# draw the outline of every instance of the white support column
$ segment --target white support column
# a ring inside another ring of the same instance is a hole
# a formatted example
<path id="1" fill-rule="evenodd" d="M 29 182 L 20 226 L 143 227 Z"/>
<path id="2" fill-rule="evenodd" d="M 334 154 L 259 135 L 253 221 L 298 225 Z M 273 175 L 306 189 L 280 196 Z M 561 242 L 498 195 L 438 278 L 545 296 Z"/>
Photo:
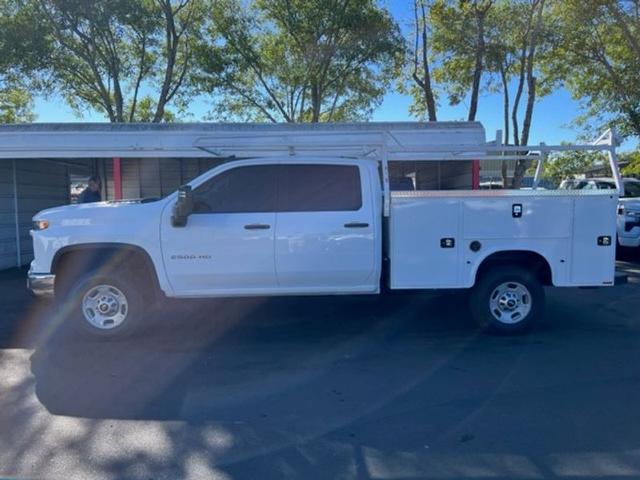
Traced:
<path id="1" fill-rule="evenodd" d="M 17 170 L 16 161 L 14 158 L 12 161 L 13 185 L 13 192 L 14 214 L 15 231 L 16 251 L 16 256 L 17 266 L 19 269 L 22 265 L 21 247 L 21 243 L 19 221 L 19 208 L 18 199 L 17 176 Z"/>
<path id="2" fill-rule="evenodd" d="M 615 182 L 618 192 L 619 196 L 624 196 L 624 187 L 622 177 L 619 169 L 616 150 L 616 141 L 614 129 L 610 129 L 608 132 L 609 135 L 608 140 L 608 144 L 610 147 L 607 152 L 609 157 L 610 166 Z"/>
<path id="3" fill-rule="evenodd" d="M 381 160 L 383 188 L 383 217 L 390 217 L 390 204 L 391 200 L 390 195 L 389 174 L 388 157 L 387 143 L 388 137 L 386 133 L 383 136 L 383 141 L 381 151 Z"/>
<path id="4" fill-rule="evenodd" d="M 533 181 L 532 187 L 533 191 L 537 189 L 542 171 L 543 165 L 547 158 L 548 154 L 544 147 L 547 145 L 541 141 L 540 145 L 541 151 L 536 168 Z"/>

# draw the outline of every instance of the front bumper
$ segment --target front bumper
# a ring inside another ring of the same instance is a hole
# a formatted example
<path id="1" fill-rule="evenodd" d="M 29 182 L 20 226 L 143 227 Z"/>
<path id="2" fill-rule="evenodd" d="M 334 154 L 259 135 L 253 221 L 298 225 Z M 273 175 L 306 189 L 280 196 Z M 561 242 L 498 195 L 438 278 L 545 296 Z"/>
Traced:
<path id="1" fill-rule="evenodd" d="M 27 281 L 27 288 L 31 290 L 36 296 L 54 296 L 54 289 L 55 275 L 48 273 L 36 273 L 29 271 Z"/>

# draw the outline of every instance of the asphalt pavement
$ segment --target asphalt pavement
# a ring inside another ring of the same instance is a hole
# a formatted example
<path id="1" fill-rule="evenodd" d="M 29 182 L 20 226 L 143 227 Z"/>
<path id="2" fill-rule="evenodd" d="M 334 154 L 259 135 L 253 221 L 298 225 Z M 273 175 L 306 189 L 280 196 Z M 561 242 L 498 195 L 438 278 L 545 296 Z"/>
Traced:
<path id="1" fill-rule="evenodd" d="M 548 289 L 545 321 L 531 334 L 518 337 L 485 335 L 470 322 L 465 293 L 407 294 L 386 297 L 308 297 L 168 302 L 155 315 L 144 336 L 116 342 L 83 341 L 63 332 L 64 314 L 48 302 L 32 298 L 24 288 L 25 271 L 0 271 L 0 478 L 113 479 L 418 479 L 540 479 L 640 479 L 640 261 L 629 259 L 618 266 L 629 274 L 628 285 L 599 289 Z"/>

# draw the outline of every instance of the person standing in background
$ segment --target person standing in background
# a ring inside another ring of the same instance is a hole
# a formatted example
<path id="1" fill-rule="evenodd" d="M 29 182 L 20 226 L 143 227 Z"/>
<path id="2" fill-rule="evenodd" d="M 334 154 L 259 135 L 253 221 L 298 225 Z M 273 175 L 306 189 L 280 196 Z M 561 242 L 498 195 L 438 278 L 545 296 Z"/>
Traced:
<path id="1" fill-rule="evenodd" d="M 101 202 L 100 179 L 96 176 L 91 176 L 88 181 L 88 185 L 80 194 L 78 198 L 78 203 L 86 203 Z"/>

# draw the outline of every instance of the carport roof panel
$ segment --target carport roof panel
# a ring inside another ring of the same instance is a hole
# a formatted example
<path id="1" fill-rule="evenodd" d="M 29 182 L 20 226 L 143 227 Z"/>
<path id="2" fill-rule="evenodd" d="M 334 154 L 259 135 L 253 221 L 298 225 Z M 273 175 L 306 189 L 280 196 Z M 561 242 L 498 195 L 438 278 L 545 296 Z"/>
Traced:
<path id="1" fill-rule="evenodd" d="M 360 123 L 277 124 L 257 123 L 186 123 L 158 124 L 148 123 L 126 124 L 98 123 L 56 123 L 0 125 L 0 158 L 29 158 L 166 157 L 204 157 L 232 155 L 242 156 L 242 151 L 237 148 L 244 138 L 254 151 L 264 138 L 265 152 L 282 154 L 289 144 L 296 144 L 306 154 L 313 154 L 313 148 L 327 155 L 329 149 L 337 155 L 345 155 L 364 152 L 373 145 L 380 146 L 385 133 L 389 134 L 395 144 L 412 146 L 450 143 L 454 144 L 483 145 L 485 140 L 484 127 L 478 122 L 368 122 Z M 233 146 L 220 152 L 214 152 L 206 146 L 227 145 L 230 138 Z M 281 147 L 277 153 L 274 149 L 275 145 Z M 341 144 L 339 138 L 348 139 Z"/>

